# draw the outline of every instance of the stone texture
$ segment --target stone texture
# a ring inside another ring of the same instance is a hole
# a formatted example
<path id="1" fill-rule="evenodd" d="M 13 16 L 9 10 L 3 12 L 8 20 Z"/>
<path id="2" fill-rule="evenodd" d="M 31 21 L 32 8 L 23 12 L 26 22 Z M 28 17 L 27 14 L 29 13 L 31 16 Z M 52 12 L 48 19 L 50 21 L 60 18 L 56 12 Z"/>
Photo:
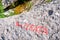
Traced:
<path id="1" fill-rule="evenodd" d="M 23 12 L 23 13 L 18 15 L 12 16 L 6 18 L 0 19 L 0 40 L 60 40 L 60 0 L 52 0 L 52 2 L 44 4 L 44 3 L 40 5 L 40 3 L 38 3 L 38 4 L 33 6 L 31 10 L 28 12 Z M 16 21 L 19 21 L 19 23 L 24 24 L 26 22 L 32 24 L 38 25 L 42 25 L 42 26 L 47 28 L 48 30 L 48 35 L 42 34 L 38 34 L 29 30 L 27 32 L 26 30 L 15 25 Z M 50 16 L 49 17 L 48 12 L 49 10 L 53 10 L 53 14 Z"/>

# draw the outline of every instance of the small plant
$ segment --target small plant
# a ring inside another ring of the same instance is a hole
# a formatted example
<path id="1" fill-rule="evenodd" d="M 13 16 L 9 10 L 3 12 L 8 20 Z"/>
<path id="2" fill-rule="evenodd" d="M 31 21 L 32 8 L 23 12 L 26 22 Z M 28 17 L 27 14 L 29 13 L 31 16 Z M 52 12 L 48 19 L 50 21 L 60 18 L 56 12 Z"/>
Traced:
<path id="1" fill-rule="evenodd" d="M 0 18 L 4 18 L 6 16 L 3 14 L 4 10 L 2 3 L 2 0 L 0 0 Z"/>

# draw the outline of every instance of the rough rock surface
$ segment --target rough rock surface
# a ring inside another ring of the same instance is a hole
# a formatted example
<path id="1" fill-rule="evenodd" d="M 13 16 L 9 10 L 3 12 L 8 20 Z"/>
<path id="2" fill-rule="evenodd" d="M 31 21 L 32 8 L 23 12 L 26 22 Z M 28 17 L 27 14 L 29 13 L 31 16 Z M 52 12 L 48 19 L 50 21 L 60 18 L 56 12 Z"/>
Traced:
<path id="1" fill-rule="evenodd" d="M 60 0 L 52 0 L 52 2 L 40 5 L 40 3 L 36 4 L 38 5 L 33 6 L 31 10 L 28 12 L 24 12 L 21 14 L 9 17 L 1 19 L 0 20 L 0 40 L 60 40 Z M 27 32 L 26 30 L 19 27 L 15 25 L 16 20 L 17 21 L 19 21 L 19 23 L 23 23 L 22 24 L 26 22 L 31 23 L 29 24 L 41 25 L 45 26 L 48 30 L 48 35 L 41 34 L 37 34 L 33 32 L 28 30 Z M 53 10 L 53 14 L 51 15 L 47 14 L 50 13 L 47 11 L 52 10 Z"/>

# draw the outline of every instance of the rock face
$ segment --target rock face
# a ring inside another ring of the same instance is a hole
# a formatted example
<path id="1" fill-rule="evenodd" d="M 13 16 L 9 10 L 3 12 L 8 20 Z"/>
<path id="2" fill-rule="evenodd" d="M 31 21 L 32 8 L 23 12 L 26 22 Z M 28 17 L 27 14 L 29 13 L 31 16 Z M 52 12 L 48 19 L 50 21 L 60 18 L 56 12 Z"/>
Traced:
<path id="1" fill-rule="evenodd" d="M 1 19 L 0 20 L 0 40 L 60 40 L 60 0 L 52 0 L 52 2 L 44 4 L 40 4 L 40 2 L 38 2 L 38 4 L 33 6 L 31 10 L 28 12 L 24 12 L 21 14 L 9 17 Z M 17 21 L 22 24 L 27 23 L 37 25 L 41 25 L 47 28 L 48 30 L 48 35 L 42 34 L 38 34 L 29 30 L 26 31 L 25 29 L 15 25 L 16 21 Z M 48 14 L 49 10 L 53 10 L 53 14 L 51 15 Z"/>
<path id="2" fill-rule="evenodd" d="M 10 5 L 11 5 L 11 3 L 18 1 L 16 0 L 2 0 L 2 3 L 5 9 L 7 7 Z"/>

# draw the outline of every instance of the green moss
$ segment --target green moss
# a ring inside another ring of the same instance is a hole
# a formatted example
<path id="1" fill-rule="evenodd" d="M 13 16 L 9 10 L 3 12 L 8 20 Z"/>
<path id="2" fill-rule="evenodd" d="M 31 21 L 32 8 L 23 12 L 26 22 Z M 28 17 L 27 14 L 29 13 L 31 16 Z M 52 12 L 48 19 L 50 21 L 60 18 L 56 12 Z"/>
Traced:
<path id="1" fill-rule="evenodd" d="M 44 0 L 47 2 L 51 2 L 53 0 Z"/>

